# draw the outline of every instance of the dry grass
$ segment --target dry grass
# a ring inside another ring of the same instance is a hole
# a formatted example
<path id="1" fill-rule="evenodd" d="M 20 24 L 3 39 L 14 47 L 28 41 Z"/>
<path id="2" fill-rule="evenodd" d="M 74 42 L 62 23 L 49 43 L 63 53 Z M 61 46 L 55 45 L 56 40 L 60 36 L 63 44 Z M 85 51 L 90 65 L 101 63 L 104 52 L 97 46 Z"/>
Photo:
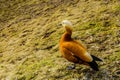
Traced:
<path id="1" fill-rule="evenodd" d="M 68 2 L 64 0 L 52 0 L 54 1 L 46 0 L 30 0 L 32 1 L 26 0 L 21 0 L 9 1 L 1 0 L 0 13 L 1 11 L 0 18 L 0 79 L 3 80 L 59 80 L 119 80 L 120 76 L 120 68 L 119 70 L 120 64 L 120 27 L 120 1 L 118 0 L 81 0 L 74 0 Z M 100 71 L 96 72 L 92 72 L 89 67 L 82 65 L 77 65 L 76 69 L 70 71 L 66 69 L 67 66 L 73 64 L 66 60 L 60 55 L 59 48 L 59 40 L 64 31 L 64 28 L 57 28 L 57 24 L 64 19 L 68 19 L 72 21 L 74 25 L 74 31 L 72 36 L 74 39 L 81 40 L 87 47 L 89 52 L 103 59 L 103 62 L 99 63 Z"/>

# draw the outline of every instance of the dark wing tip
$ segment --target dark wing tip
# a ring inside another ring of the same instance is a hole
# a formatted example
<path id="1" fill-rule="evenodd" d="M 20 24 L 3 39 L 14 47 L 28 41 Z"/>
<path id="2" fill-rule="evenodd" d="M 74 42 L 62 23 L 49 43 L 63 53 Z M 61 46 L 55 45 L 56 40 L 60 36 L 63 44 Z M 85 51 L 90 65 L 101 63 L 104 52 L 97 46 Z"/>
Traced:
<path id="1" fill-rule="evenodd" d="M 88 63 L 93 70 L 98 71 L 99 71 L 98 66 L 98 64 L 93 60 L 92 62 L 88 62 Z"/>
<path id="2" fill-rule="evenodd" d="M 93 60 L 98 61 L 103 61 L 101 59 L 93 55 L 91 55 L 93 59 Z"/>

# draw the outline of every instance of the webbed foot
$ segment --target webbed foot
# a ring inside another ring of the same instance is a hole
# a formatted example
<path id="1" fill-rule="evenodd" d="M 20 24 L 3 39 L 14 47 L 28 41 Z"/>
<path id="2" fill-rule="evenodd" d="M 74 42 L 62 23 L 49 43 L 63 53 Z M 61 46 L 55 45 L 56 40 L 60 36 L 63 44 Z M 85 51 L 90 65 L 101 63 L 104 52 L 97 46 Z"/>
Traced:
<path id="1" fill-rule="evenodd" d="M 71 70 L 76 68 L 76 64 L 74 64 L 70 66 L 67 66 L 67 70 Z"/>

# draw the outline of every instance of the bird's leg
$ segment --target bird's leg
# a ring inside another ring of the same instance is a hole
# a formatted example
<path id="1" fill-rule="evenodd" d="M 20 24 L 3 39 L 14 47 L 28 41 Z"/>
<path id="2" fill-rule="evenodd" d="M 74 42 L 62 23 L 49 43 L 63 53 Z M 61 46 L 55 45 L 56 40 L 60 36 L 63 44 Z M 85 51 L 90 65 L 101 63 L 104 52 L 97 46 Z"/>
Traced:
<path id="1" fill-rule="evenodd" d="M 67 66 L 67 70 L 70 70 L 75 69 L 76 65 L 75 62 L 73 65 L 69 66 Z"/>

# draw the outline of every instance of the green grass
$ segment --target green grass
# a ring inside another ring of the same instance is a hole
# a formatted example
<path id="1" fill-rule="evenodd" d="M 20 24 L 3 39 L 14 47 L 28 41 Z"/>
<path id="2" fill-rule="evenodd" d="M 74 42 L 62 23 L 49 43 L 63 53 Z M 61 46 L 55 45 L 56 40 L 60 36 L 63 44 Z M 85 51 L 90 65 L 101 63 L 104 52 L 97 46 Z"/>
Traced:
<path id="1" fill-rule="evenodd" d="M 94 80 L 107 80 L 105 79 L 112 80 L 119 80 L 120 76 L 119 77 L 120 52 L 119 48 L 120 38 L 119 40 L 120 34 L 120 29 L 119 25 L 120 13 L 119 15 L 120 10 L 119 1 L 111 0 L 113 1 L 106 1 L 102 0 L 98 1 L 95 0 L 91 1 L 68 1 L 70 2 L 64 1 L 59 1 L 41 0 L 43 1 L 37 0 L 22 0 L 8 1 L 2 0 L 0 8 L 0 21 L 1 19 L 0 26 L 0 79 L 2 80 L 6 79 L 11 80 L 49 80 L 80 80 L 78 79 L 85 80 L 89 79 Z M 104 61 L 99 63 L 100 71 L 96 72 L 92 72 L 89 67 L 82 65 L 77 65 L 76 69 L 72 70 L 67 70 L 66 67 L 73 64 L 66 60 L 62 57 L 59 51 L 59 42 L 61 35 L 65 32 L 64 28 L 58 28 L 58 23 L 64 19 L 68 19 L 73 22 L 74 26 L 73 29 L 73 33 L 72 37 L 77 40 L 81 40 L 85 45 L 90 53 L 95 55 L 101 58 Z"/>

